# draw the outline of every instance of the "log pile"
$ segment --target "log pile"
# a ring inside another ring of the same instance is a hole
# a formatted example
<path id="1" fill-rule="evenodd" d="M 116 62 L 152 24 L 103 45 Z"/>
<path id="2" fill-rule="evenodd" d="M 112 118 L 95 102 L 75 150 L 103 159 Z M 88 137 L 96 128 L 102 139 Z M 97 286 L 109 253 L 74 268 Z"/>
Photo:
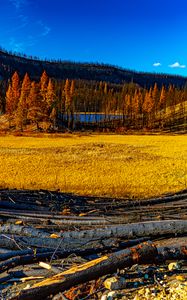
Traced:
<path id="1" fill-rule="evenodd" d="M 12 300 L 31 299 L 99 299 L 105 296 L 107 289 L 119 290 L 128 295 L 126 299 L 131 299 L 130 295 L 142 285 L 148 286 L 158 283 L 158 277 L 163 271 L 163 276 L 187 274 L 185 267 L 187 258 L 187 190 L 174 195 L 166 195 L 161 198 L 144 200 L 108 199 L 83 197 L 56 192 L 36 191 L 0 190 L 0 294 L 2 299 Z"/>

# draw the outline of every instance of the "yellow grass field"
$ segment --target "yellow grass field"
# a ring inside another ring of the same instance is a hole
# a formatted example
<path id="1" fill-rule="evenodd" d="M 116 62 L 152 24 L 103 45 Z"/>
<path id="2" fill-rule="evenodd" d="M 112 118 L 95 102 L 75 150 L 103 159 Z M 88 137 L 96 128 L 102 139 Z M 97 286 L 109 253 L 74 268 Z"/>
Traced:
<path id="1" fill-rule="evenodd" d="M 63 135 L 60 137 L 48 136 L 40 137 L 8 136 L 0 137 L 0 188 L 43 189 L 55 190 L 58 189 L 63 192 L 69 192 L 81 195 L 90 195 L 120 197 L 132 197 L 139 198 L 157 196 L 165 193 L 178 191 L 187 188 L 187 136 L 155 136 L 94 135 L 83 136 L 77 135 Z"/>

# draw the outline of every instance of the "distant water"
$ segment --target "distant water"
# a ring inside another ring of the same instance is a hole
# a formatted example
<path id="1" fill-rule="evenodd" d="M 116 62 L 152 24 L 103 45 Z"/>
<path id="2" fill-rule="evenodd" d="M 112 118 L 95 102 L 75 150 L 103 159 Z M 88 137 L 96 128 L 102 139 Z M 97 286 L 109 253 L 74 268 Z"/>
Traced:
<path id="1" fill-rule="evenodd" d="M 93 123 L 98 122 L 120 119 L 124 118 L 123 117 L 123 116 L 119 114 L 110 114 L 106 116 L 104 115 L 106 114 L 92 113 L 77 113 L 74 115 L 75 121 L 90 123 Z"/>

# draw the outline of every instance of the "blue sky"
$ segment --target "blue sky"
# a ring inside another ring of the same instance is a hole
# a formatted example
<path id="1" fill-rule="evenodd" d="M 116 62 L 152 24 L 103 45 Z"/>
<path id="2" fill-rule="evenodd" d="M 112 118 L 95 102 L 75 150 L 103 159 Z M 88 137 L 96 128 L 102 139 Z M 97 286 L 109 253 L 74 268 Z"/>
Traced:
<path id="1" fill-rule="evenodd" d="M 65 60 L 108 63 L 135 70 L 165 73 L 179 74 L 187 76 L 187 0 L 181 0 L 70 0 L 0 0 L 0 44 L 4 49 L 27 53 L 29 55 L 34 55 L 44 58 L 52 58 Z"/>

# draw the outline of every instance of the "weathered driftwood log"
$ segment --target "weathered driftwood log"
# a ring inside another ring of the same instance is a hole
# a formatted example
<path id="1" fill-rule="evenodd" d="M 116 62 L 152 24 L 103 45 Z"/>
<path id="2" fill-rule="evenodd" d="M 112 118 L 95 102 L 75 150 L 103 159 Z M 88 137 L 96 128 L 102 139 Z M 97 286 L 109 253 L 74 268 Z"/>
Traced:
<path id="1" fill-rule="evenodd" d="M 45 259 L 50 258 L 53 254 L 53 252 L 46 252 L 42 253 L 39 253 L 35 254 L 25 255 L 13 257 L 0 263 L 0 273 L 2 273 L 10 269 L 20 265 L 25 265 L 37 262 L 41 260 L 41 259 Z"/>
<path id="2" fill-rule="evenodd" d="M 37 205 L 33 205 L 28 203 L 28 204 L 19 203 L 15 203 L 8 201 L 0 201 L 0 208 L 7 209 L 12 209 L 17 210 L 15 209 L 22 210 L 29 210 L 44 211 L 48 211 L 50 210 L 46 207 L 39 205 L 41 206 Z"/>
<path id="3" fill-rule="evenodd" d="M 23 290 L 15 296 L 10 297 L 7 299 L 16 300 L 47 299 L 48 296 L 56 294 L 60 291 L 64 291 L 72 286 L 95 279 L 106 274 L 110 274 L 114 272 L 118 269 L 130 266 L 136 263 L 145 263 L 153 262 L 157 254 L 157 250 L 155 246 L 150 242 L 146 242 L 135 247 L 120 251 L 113 254 L 109 256 L 105 256 L 73 268 L 47 279 L 35 285 L 31 288 L 26 290 Z"/>
<path id="4" fill-rule="evenodd" d="M 43 268 L 39 269 L 32 269 L 32 265 L 30 270 L 27 270 L 26 268 L 21 271 L 11 271 L 5 272 L 0 275 L 0 284 L 5 283 L 9 281 L 14 282 L 14 278 L 16 282 L 19 278 L 34 277 L 41 277 L 45 278 L 45 277 L 54 275 L 54 269 L 48 270 Z M 59 269 L 58 272 L 59 274 Z"/>
<path id="5" fill-rule="evenodd" d="M 121 208 L 130 207 L 145 206 L 159 204 L 167 203 L 172 202 L 179 201 L 185 199 L 187 199 L 187 190 L 185 190 L 182 192 L 177 194 L 165 196 L 160 197 L 156 198 L 153 198 L 145 200 L 139 200 L 131 201 L 133 200 L 128 201 L 127 199 L 126 203 L 120 204 L 116 207 Z M 114 204 L 115 206 L 115 203 Z"/>
<path id="6" fill-rule="evenodd" d="M 61 234 L 61 237 L 66 238 L 72 238 L 79 239 L 84 238 L 91 239 L 115 237 L 116 238 L 132 238 L 148 236 L 151 237 L 162 236 L 170 234 L 176 235 L 179 234 L 183 234 L 187 233 L 187 220 L 165 220 L 163 221 L 150 221 L 138 223 L 134 223 L 116 226 L 111 226 L 104 228 L 99 228 L 91 230 L 79 231 L 68 231 Z"/>
<path id="7" fill-rule="evenodd" d="M 48 253 L 51 251 L 48 249 L 27 249 L 25 250 L 19 250 L 13 251 L 9 250 L 8 252 L 2 253 L 0 255 L 0 261 L 8 260 L 9 259 L 13 257 L 19 256 L 30 255 L 35 254 L 35 255 L 39 253 Z"/>
<path id="8" fill-rule="evenodd" d="M 5 225 L 0 225 L 0 233 L 7 234 L 14 234 L 18 235 L 27 236 L 38 237 L 45 238 L 49 237 L 49 233 L 44 232 L 36 229 L 32 227 L 16 225 L 12 224 L 3 224 Z"/>
<path id="9" fill-rule="evenodd" d="M 4 261 L 0 262 L 0 274 L 8 270 L 17 266 L 22 265 L 32 264 L 42 259 L 50 259 L 50 261 L 52 257 L 64 258 L 67 257 L 71 254 L 75 254 L 79 256 L 87 256 L 91 254 L 95 254 L 99 252 L 99 253 L 105 250 L 109 250 L 113 246 L 113 242 L 110 240 L 106 240 L 105 243 L 95 245 L 97 246 L 96 248 L 92 247 L 83 249 L 79 248 L 73 249 L 62 249 L 53 251 L 42 249 L 32 250 L 12 251 L 12 256 L 10 256 L 11 254 L 4 255 Z"/>
<path id="10" fill-rule="evenodd" d="M 158 260 L 160 259 L 161 261 L 172 260 L 177 260 L 186 259 L 187 257 L 187 246 L 181 245 L 174 245 L 176 246 L 172 246 L 166 247 L 168 246 L 163 247 L 159 247 L 158 250 Z"/>
<path id="11" fill-rule="evenodd" d="M 38 212 L 31 212 L 14 210 L 10 210 L 0 209 L 0 216 L 5 217 L 12 217 L 23 220 L 38 222 L 49 222 L 55 224 L 77 225 L 103 225 L 110 224 L 111 222 L 112 221 L 103 217 L 89 217 L 69 216 L 65 216 L 60 214 L 56 214 L 50 213 L 52 214 L 46 214 Z"/>
<path id="12" fill-rule="evenodd" d="M 92 240 L 84 238 L 79 239 L 65 238 L 45 238 L 29 237 L 15 236 L 13 237 L 9 235 L 0 235 L 0 246 L 14 250 L 20 249 L 25 249 L 29 247 L 42 248 L 56 250 L 54 249 L 67 250 L 75 250 L 79 248 L 92 248 L 96 249 L 98 247 L 112 245 L 116 242 L 116 239 L 92 239 Z"/>
<path id="13" fill-rule="evenodd" d="M 65 215 L 58 213 L 59 214 L 50 212 L 46 213 L 38 211 L 33 211 L 25 210 L 25 211 L 0 209 L 0 215 L 8 214 L 10 215 L 14 215 L 15 217 L 15 214 L 19 216 L 19 215 L 30 216 L 36 218 L 40 218 L 40 217 L 48 219 L 49 218 L 59 219 L 63 219 L 82 220 L 82 219 L 89 220 L 104 220 L 104 217 L 100 217 L 84 216 L 85 217 L 79 216 Z"/>

